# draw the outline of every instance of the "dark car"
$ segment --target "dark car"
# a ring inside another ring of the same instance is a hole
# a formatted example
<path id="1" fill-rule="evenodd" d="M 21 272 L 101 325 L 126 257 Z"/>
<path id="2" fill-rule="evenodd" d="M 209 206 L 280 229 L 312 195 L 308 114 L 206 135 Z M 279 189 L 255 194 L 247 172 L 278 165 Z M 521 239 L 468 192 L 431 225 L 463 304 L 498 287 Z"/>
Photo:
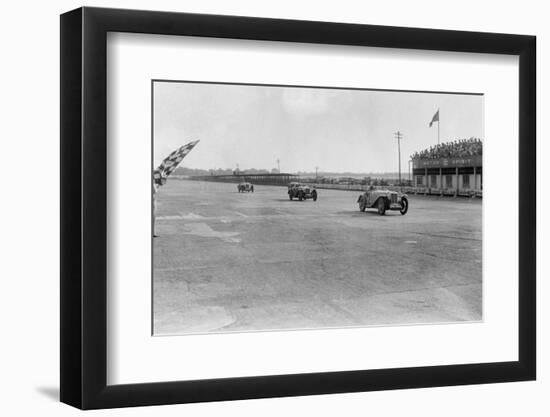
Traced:
<path id="1" fill-rule="evenodd" d="M 238 192 L 254 192 L 254 186 L 250 183 L 247 182 L 243 182 L 238 184 Z"/>
<path id="2" fill-rule="evenodd" d="M 301 201 L 308 199 L 313 199 L 311 200 L 316 201 L 318 197 L 317 191 L 315 188 L 305 184 L 293 182 L 288 185 L 288 191 L 289 199 L 292 200 L 295 198 Z"/>

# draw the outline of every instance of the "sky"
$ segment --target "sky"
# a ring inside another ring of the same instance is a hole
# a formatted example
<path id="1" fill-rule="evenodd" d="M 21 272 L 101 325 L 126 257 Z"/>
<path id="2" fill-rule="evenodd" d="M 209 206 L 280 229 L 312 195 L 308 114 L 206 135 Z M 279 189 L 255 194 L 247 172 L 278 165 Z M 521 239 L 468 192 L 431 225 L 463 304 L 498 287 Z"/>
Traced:
<path id="1" fill-rule="evenodd" d="M 483 95 L 477 95 L 383 91 L 247 85 L 236 85 L 154 81 L 153 105 L 154 162 L 156 166 L 174 149 L 193 140 L 201 141 L 182 162 L 182 166 L 201 169 L 236 168 L 237 164 L 241 170 L 276 168 L 279 158 L 281 172 L 314 172 L 316 167 L 322 172 L 355 172 L 359 173 L 398 172 L 398 148 L 394 133 L 399 130 L 403 135 L 401 142 L 401 167 L 406 172 L 410 155 L 437 143 L 437 122 L 430 129 L 429 124 L 436 111 L 440 110 L 440 142 L 463 138 L 477 137 L 483 139 Z"/>

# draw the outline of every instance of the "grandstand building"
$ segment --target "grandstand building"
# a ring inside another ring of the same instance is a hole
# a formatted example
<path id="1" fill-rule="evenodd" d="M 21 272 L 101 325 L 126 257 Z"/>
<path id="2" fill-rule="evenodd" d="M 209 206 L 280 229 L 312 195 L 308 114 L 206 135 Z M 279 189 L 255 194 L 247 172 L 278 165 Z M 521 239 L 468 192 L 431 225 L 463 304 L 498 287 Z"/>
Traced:
<path id="1" fill-rule="evenodd" d="M 438 150 L 436 149 L 430 152 L 425 151 L 416 154 L 412 157 L 413 169 L 413 192 L 423 194 L 447 195 L 460 196 L 482 196 L 483 182 L 482 159 L 481 145 L 474 155 L 460 155 L 460 151 L 455 153 L 459 155 L 452 155 L 452 150 L 446 153 L 444 157 L 439 157 Z"/>

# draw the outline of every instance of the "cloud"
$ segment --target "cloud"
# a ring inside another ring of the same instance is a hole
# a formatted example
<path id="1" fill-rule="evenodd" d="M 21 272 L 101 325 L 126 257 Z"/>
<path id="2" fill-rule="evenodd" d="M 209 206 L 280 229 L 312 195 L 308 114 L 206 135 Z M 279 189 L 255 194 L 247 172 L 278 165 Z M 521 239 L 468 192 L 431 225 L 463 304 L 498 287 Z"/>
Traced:
<path id="1" fill-rule="evenodd" d="M 282 93 L 282 104 L 285 111 L 290 114 L 296 116 L 309 116 L 322 114 L 330 110 L 331 100 L 334 96 L 327 90 L 315 89 L 285 88 Z"/>

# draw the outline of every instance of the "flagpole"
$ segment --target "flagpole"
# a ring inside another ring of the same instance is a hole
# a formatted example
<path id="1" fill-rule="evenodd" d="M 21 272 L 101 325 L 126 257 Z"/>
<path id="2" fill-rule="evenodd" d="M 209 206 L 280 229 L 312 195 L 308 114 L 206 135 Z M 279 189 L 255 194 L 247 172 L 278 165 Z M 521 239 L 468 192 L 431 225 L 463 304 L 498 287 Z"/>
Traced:
<path id="1" fill-rule="evenodd" d="M 437 121 L 438 125 L 438 132 L 437 130 L 438 136 L 438 146 L 440 143 L 440 110 L 438 107 L 438 109 L 432 118 L 431 122 L 429 123 L 429 127 L 431 128 L 433 124 L 433 123 Z M 436 118 L 437 116 L 437 120 Z"/>

